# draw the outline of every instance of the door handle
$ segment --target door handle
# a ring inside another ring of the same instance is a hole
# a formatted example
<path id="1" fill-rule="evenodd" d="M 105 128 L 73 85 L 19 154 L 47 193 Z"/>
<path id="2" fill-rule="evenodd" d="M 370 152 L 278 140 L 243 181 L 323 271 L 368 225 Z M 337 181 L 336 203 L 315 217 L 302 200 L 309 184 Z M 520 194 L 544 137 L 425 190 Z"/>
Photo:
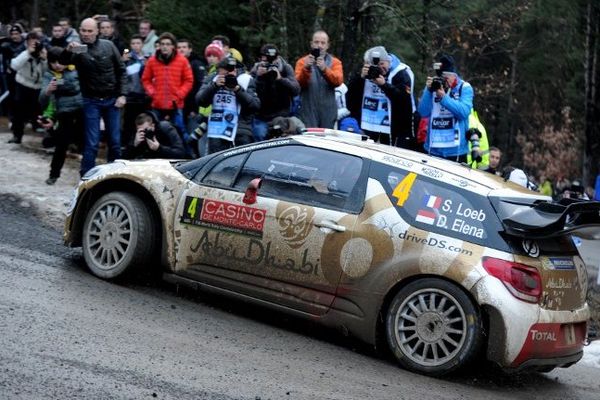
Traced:
<path id="1" fill-rule="evenodd" d="M 340 232 L 344 232 L 346 231 L 346 227 L 341 225 L 339 225 L 331 221 L 324 220 L 319 222 L 315 222 L 314 225 L 321 228 L 326 228 L 334 230 Z"/>

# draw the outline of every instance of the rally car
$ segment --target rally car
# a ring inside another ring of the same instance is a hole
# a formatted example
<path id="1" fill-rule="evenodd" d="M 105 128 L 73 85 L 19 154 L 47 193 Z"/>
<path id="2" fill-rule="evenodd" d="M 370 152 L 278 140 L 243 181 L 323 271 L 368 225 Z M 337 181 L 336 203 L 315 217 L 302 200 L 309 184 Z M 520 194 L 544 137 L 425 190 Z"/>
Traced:
<path id="1" fill-rule="evenodd" d="M 571 234 L 594 239 L 600 238 L 600 202 L 560 203 L 495 176 L 454 163 L 407 150 L 376 144 L 359 135 L 312 128 L 306 134 L 275 139 L 232 149 L 191 161 L 148 160 L 115 162 L 94 168 L 83 177 L 73 196 L 66 220 L 64 239 L 68 246 L 80 246 L 91 273 L 108 281 L 160 263 L 166 280 L 241 299 L 329 325 L 376 346 L 384 343 L 403 368 L 436 377 L 463 368 L 482 356 L 508 370 L 534 369 L 543 371 L 572 365 L 582 357 L 589 316 L 586 269 L 572 241 Z"/>

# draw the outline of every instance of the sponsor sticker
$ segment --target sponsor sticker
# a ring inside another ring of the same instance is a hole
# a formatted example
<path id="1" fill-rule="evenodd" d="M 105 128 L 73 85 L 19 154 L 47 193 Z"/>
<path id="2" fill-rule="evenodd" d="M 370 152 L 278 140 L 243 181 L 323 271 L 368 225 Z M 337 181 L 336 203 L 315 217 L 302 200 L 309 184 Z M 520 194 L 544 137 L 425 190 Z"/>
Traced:
<path id="1" fill-rule="evenodd" d="M 180 222 L 188 224 L 254 236 L 262 237 L 266 214 L 266 210 L 215 200 L 187 196 L 184 205 L 183 215 Z"/>

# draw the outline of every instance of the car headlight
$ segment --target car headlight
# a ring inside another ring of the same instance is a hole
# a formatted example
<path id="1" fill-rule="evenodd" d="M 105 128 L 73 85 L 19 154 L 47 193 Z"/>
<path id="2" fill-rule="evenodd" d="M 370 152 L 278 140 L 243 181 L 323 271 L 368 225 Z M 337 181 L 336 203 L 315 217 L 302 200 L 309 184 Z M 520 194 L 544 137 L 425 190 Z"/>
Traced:
<path id="1" fill-rule="evenodd" d="M 121 168 L 126 164 L 122 161 L 116 161 L 109 163 L 95 166 L 84 174 L 81 178 L 82 181 L 87 181 L 102 175 L 108 174 L 108 173 Z"/>

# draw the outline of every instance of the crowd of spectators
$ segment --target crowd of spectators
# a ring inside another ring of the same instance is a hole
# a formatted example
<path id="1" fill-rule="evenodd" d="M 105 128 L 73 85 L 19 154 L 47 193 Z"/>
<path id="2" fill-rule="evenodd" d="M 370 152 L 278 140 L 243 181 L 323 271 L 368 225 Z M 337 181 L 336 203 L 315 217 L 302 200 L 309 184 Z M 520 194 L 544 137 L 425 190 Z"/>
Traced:
<path id="1" fill-rule="evenodd" d="M 380 45 L 368 49 L 355 73 L 345 79 L 341 60 L 330 53 L 330 39 L 326 31 L 317 30 L 307 42 L 307 53 L 292 63 L 283 58 L 274 44 L 264 43 L 255 62 L 245 63 L 242 54 L 231 46 L 227 36 L 217 35 L 200 51 L 195 51 L 190 39 L 176 37 L 168 32 L 157 33 L 149 19 L 140 20 L 137 32 L 127 41 L 119 35 L 114 22 L 103 14 L 83 19 L 76 30 L 68 17 L 55 21 L 47 37 L 39 27 L 27 31 L 20 23 L 9 24 L 0 37 L 1 111 L 9 117 L 13 136 L 9 142 L 21 144 L 26 123 L 31 121 L 33 128 L 48 132 L 43 145 L 56 147 L 47 183 L 52 185 L 59 177 L 67 149 L 74 146 L 82 155 L 80 172 L 82 176 L 94 166 L 101 139 L 107 143 L 107 162 L 119 158 L 194 158 L 239 145 L 265 140 L 275 135 L 299 133 L 306 127 L 335 128 L 366 135 L 378 143 L 420 151 L 469 165 L 538 189 L 547 195 L 586 196 L 586 190 L 560 176 L 554 183 L 542 176 L 534 186 L 512 167 L 501 169 L 501 150 L 488 144 L 487 135 L 474 110 L 474 89 L 459 75 L 453 57 L 444 54 L 437 59 L 422 91 L 415 97 L 414 75 L 409 65 Z"/>

